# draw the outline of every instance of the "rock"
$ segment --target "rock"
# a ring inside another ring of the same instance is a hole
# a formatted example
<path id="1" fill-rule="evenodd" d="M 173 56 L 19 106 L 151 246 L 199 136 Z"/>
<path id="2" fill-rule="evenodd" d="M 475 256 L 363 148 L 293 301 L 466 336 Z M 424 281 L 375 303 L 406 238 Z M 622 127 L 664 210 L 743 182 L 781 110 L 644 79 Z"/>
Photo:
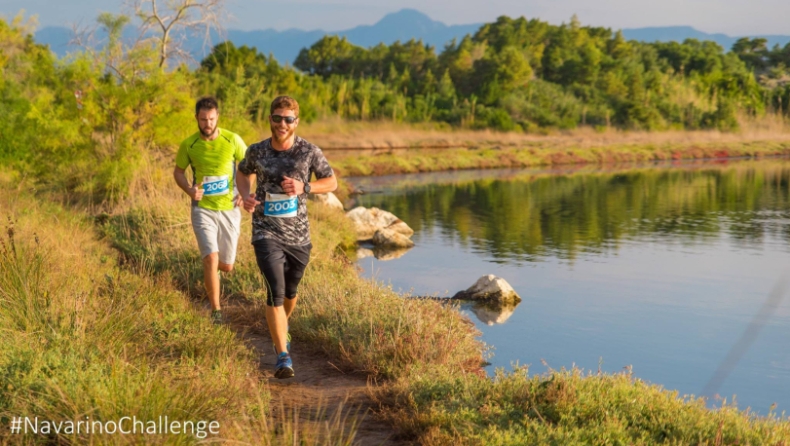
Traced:
<path id="1" fill-rule="evenodd" d="M 410 248 L 414 246 L 414 242 L 404 235 L 389 229 L 378 229 L 373 236 L 372 242 L 379 247 L 400 248 Z"/>
<path id="2" fill-rule="evenodd" d="M 407 237 L 411 237 L 414 233 L 414 230 L 411 228 L 403 221 L 398 219 L 397 221 L 393 223 L 386 227 L 386 229 L 394 231 Z"/>
<path id="3" fill-rule="evenodd" d="M 309 194 L 308 197 L 313 201 L 319 202 L 325 205 L 335 209 L 344 210 L 343 203 L 331 192 L 323 194 Z"/>
<path id="4" fill-rule="evenodd" d="M 458 292 L 452 299 L 460 299 L 490 302 L 505 305 L 514 305 L 520 303 L 521 299 L 510 285 L 503 279 L 492 274 L 489 274 L 478 279 L 476 283 L 466 290 Z"/>
<path id="5" fill-rule="evenodd" d="M 490 326 L 504 323 L 513 313 L 516 305 L 491 305 L 484 303 L 475 303 L 470 309 L 477 317 L 482 322 Z"/>
<path id="6" fill-rule="evenodd" d="M 391 229 L 398 233 L 408 237 L 413 234 L 413 230 L 404 222 L 391 213 L 379 209 L 375 207 L 368 209 L 362 206 L 358 206 L 345 214 L 354 222 L 357 233 L 357 240 L 368 240 L 372 239 L 376 232 L 381 229 Z"/>

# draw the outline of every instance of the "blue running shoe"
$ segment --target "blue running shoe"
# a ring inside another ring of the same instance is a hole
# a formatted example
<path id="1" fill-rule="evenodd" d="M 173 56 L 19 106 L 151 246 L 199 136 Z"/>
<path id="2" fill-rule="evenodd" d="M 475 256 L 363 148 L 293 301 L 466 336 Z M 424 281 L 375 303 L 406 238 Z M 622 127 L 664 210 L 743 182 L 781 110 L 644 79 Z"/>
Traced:
<path id="1" fill-rule="evenodd" d="M 290 378 L 294 376 L 293 364 L 291 358 L 289 354 L 285 352 L 278 354 L 278 356 L 274 374 L 275 378 L 280 379 Z"/>

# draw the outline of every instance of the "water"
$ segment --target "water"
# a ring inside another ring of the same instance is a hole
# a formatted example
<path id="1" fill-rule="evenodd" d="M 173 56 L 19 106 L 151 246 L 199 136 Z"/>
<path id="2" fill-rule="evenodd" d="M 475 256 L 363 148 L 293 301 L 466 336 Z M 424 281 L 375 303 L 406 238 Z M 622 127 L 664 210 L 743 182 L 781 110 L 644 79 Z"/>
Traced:
<path id="1" fill-rule="evenodd" d="M 410 294 L 447 296 L 471 286 L 481 275 L 492 274 L 505 278 L 524 300 L 516 307 L 497 313 L 466 304 L 462 308 L 483 332 L 482 339 L 494 348 L 491 368 L 529 365 L 533 374 L 552 368 L 579 366 L 587 370 L 617 372 L 630 365 L 635 376 L 687 395 L 717 394 L 764 415 L 775 402 L 779 412 L 790 408 L 790 296 L 764 307 L 771 292 L 783 278 L 790 278 L 790 160 L 745 160 L 725 163 L 680 163 L 633 167 L 554 170 L 498 170 L 348 179 L 351 183 L 370 193 L 358 197 L 358 204 L 378 207 L 392 212 L 413 227 L 416 246 L 400 257 L 384 261 L 370 256 L 357 261 L 364 274 Z"/>

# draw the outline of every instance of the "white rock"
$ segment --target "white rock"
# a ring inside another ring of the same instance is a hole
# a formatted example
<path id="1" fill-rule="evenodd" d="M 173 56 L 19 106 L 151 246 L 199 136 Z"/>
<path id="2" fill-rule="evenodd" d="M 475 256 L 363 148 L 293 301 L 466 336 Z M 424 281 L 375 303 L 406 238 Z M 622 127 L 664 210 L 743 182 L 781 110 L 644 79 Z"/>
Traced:
<path id="1" fill-rule="evenodd" d="M 413 235 L 413 230 L 407 225 L 390 212 L 384 211 L 375 207 L 368 209 L 362 206 L 358 206 L 345 214 L 354 222 L 358 240 L 370 240 L 378 230 L 388 228 L 391 226 L 393 230 L 407 237 Z"/>
<path id="2" fill-rule="evenodd" d="M 372 240 L 374 244 L 381 247 L 402 248 L 409 248 L 414 246 L 414 242 L 404 235 L 386 228 L 377 230 L 373 236 Z"/>
<path id="3" fill-rule="evenodd" d="M 344 210 L 343 203 L 331 192 L 323 194 L 309 194 L 308 196 L 311 200 L 322 203 L 325 205 L 335 209 Z"/>
<path id="4" fill-rule="evenodd" d="M 520 303 L 521 299 L 512 287 L 503 279 L 492 274 L 489 274 L 478 279 L 475 284 L 466 290 L 457 293 L 453 298 L 458 299 L 487 301 L 502 304 L 515 304 Z"/>
<path id="5" fill-rule="evenodd" d="M 401 220 L 397 220 L 397 221 L 393 223 L 386 227 L 386 229 L 394 231 L 407 237 L 411 237 L 414 233 L 414 230 L 408 226 L 405 222 Z"/>

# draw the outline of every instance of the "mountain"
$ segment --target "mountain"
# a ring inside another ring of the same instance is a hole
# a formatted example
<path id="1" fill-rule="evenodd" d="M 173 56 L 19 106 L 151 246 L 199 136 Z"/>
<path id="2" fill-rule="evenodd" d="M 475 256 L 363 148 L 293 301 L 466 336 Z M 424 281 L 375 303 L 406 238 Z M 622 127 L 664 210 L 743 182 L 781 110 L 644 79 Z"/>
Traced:
<path id="1" fill-rule="evenodd" d="M 227 29 L 225 38 L 221 39 L 216 35 L 212 36 L 212 41 L 216 43 L 226 39 L 231 41 L 237 46 L 245 45 L 256 48 L 264 54 L 272 54 L 280 62 L 292 63 L 302 48 L 308 47 L 326 35 L 346 36 L 350 42 L 363 47 L 371 47 L 380 43 L 391 44 L 399 40 L 403 42 L 413 39 L 421 39 L 424 43 L 432 45 L 439 51 L 454 38 L 460 39 L 465 35 L 476 31 L 482 24 L 456 25 L 449 25 L 434 20 L 419 11 L 411 9 L 404 9 L 385 16 L 374 25 L 362 25 L 345 31 L 329 32 L 320 30 L 306 31 L 295 29 L 279 31 L 271 29 L 247 31 Z M 63 27 L 46 27 L 36 32 L 35 37 L 39 43 L 47 44 L 60 57 L 76 48 L 67 44 L 73 35 L 70 29 Z M 199 61 L 208 53 L 199 39 L 188 40 L 186 49 Z"/>
<path id="2" fill-rule="evenodd" d="M 699 40 L 708 40 L 715 41 L 727 51 L 731 50 L 732 45 L 741 37 L 732 37 L 725 34 L 718 33 L 712 34 L 706 33 L 689 26 L 670 26 L 668 27 L 653 27 L 622 29 L 622 33 L 626 39 L 648 42 L 663 41 L 661 42 L 674 41 L 681 42 L 688 38 L 693 38 Z M 786 35 L 757 35 L 748 37 L 755 38 L 767 38 L 769 50 L 778 44 L 782 47 L 790 43 L 790 36 Z"/>
<path id="3" fill-rule="evenodd" d="M 264 54 L 271 54 L 282 63 L 292 63 L 301 49 L 310 46 L 325 35 L 334 35 L 345 36 L 350 42 L 363 47 L 371 47 L 380 43 L 391 44 L 397 41 L 405 42 L 411 39 L 419 39 L 441 51 L 445 45 L 453 39 L 459 39 L 468 34 L 473 34 L 483 24 L 449 25 L 436 21 L 419 11 L 412 9 L 404 9 L 385 16 L 375 24 L 358 26 L 345 31 L 329 32 L 318 30 L 306 31 L 295 29 L 277 31 L 272 29 L 248 31 L 236 30 L 228 30 L 222 39 L 215 35 L 211 40 L 216 43 L 226 39 L 231 41 L 237 46 L 245 45 L 256 48 Z M 715 41 L 728 51 L 739 37 L 733 37 L 723 34 L 709 34 L 695 29 L 689 26 L 672 26 L 622 29 L 624 36 L 628 39 L 648 42 L 661 41 L 676 41 L 681 42 L 687 38 Z M 38 42 L 48 44 L 53 51 L 60 56 L 76 49 L 67 45 L 73 33 L 66 27 L 46 27 L 36 32 L 35 37 Z M 187 39 L 187 49 L 198 61 L 206 55 L 209 48 L 204 48 L 202 39 Z M 790 36 L 770 35 L 759 36 L 767 39 L 770 49 L 776 44 L 783 46 L 790 42 Z"/>

